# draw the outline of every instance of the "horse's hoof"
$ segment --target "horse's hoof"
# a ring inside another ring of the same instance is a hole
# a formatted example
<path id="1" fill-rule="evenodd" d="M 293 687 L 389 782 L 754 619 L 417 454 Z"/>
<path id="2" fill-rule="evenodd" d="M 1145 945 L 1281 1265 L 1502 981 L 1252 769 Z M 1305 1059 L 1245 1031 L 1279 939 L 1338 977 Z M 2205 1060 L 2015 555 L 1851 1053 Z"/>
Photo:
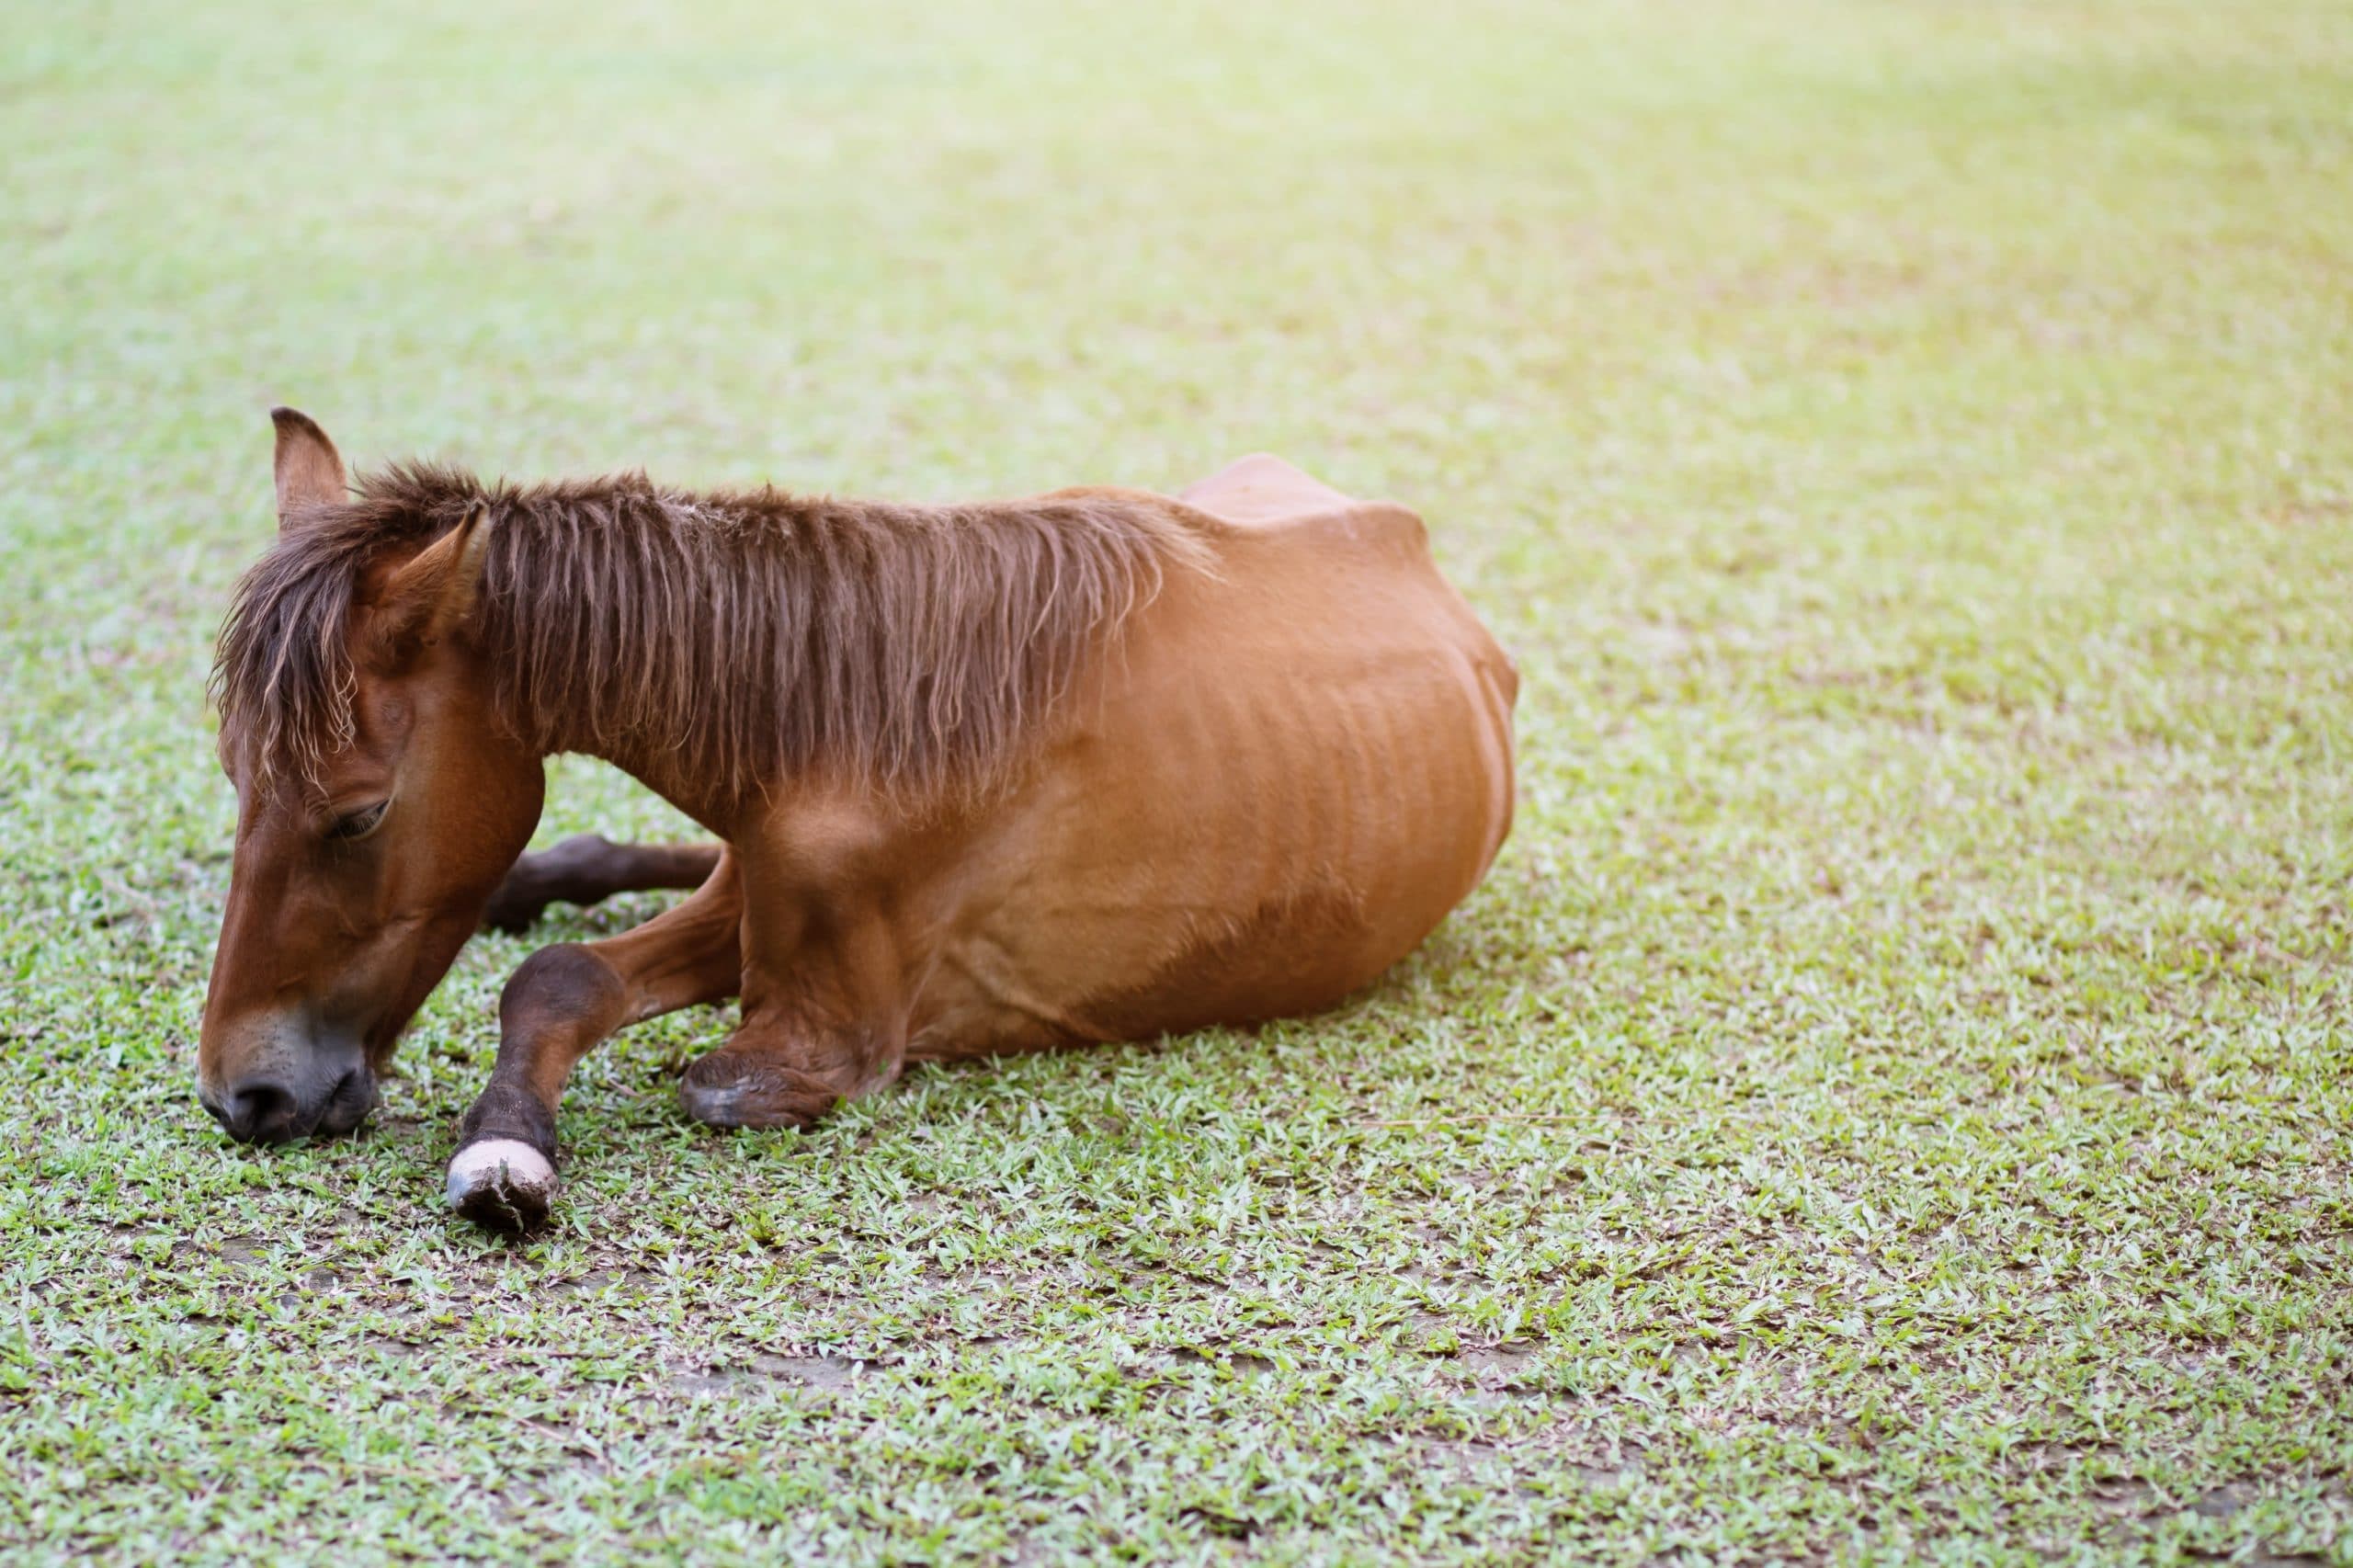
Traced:
<path id="1" fill-rule="evenodd" d="M 527 1143 L 512 1140 L 486 1140 L 462 1148 L 449 1165 L 446 1191 L 449 1204 L 460 1215 L 486 1229 L 519 1236 L 545 1223 L 557 1184 L 553 1167 L 545 1156 Z"/>
<path id="2" fill-rule="evenodd" d="M 831 1109 L 839 1096 L 794 1079 L 799 1075 L 743 1071 L 722 1051 L 698 1061 L 680 1080 L 679 1092 L 683 1108 L 693 1119 L 718 1129 L 807 1129 Z"/>
<path id="3" fill-rule="evenodd" d="M 537 896 L 532 888 L 511 888 L 503 884 L 494 895 L 482 918 L 482 926 L 509 935 L 520 935 L 540 920 L 551 899 Z"/>

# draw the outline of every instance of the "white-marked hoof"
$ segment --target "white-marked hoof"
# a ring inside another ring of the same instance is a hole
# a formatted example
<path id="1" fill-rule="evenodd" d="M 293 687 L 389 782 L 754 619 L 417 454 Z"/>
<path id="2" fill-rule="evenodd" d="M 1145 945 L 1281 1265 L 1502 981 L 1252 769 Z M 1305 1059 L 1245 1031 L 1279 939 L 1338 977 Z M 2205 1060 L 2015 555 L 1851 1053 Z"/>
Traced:
<path id="1" fill-rule="evenodd" d="M 520 1235 L 545 1222 L 556 1187 L 555 1171 L 546 1157 L 529 1144 L 515 1140 L 486 1140 L 468 1146 L 454 1155 L 449 1169 L 446 1190 L 449 1205 L 468 1220 L 489 1229 Z"/>

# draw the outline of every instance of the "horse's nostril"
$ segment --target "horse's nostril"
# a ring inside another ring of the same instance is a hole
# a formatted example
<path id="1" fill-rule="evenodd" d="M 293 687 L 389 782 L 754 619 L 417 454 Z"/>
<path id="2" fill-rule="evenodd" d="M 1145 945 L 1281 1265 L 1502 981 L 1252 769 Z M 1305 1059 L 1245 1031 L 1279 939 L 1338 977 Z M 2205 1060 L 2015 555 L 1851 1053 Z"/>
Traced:
<path id="1" fill-rule="evenodd" d="M 219 1114 L 222 1124 L 232 1136 L 244 1142 L 275 1142 L 296 1136 L 297 1099 L 290 1088 L 274 1081 L 259 1080 L 234 1086 L 229 1093 L 225 1111 Z"/>
<path id="2" fill-rule="evenodd" d="M 313 1130 L 313 1134 L 341 1135 L 354 1131 L 373 1108 L 375 1101 L 375 1085 L 372 1073 L 363 1064 L 348 1071 L 339 1079 L 327 1097 L 324 1112 Z"/>

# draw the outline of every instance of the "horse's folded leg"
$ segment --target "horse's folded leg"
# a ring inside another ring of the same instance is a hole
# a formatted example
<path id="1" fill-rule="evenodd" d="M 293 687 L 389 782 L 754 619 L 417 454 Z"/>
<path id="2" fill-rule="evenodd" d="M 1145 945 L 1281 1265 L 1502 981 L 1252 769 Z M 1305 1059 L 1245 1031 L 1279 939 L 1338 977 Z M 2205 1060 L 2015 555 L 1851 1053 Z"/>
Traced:
<path id="1" fill-rule="evenodd" d="M 444 1191 L 458 1212 L 487 1228 L 519 1233 L 544 1222 L 556 1188 L 554 1108 L 573 1065 L 628 1019 L 628 986 L 608 958 L 593 947 L 568 944 L 541 949 L 518 968 L 501 994 L 501 1050 L 490 1082 L 464 1119 Z"/>
<path id="2" fill-rule="evenodd" d="M 621 1028 L 689 1005 L 723 1000 L 736 992 L 741 973 L 738 935 L 743 903 L 732 863 L 723 858 L 697 893 L 647 924 L 614 938 L 585 945 L 562 944 L 535 952 L 511 977 L 500 997 L 501 1044 L 490 1082 L 464 1119 L 446 1180 L 445 1196 L 456 1211 L 489 1229 L 521 1233 L 545 1223 L 556 1188 L 556 1109 L 568 1074 L 584 1054 Z"/>
<path id="3" fill-rule="evenodd" d="M 537 922 L 551 903 L 566 902 L 586 908 L 616 893 L 643 890 L 699 887 L 714 870 L 722 847 L 717 845 L 676 846 L 615 844 L 593 834 L 569 837 L 549 850 L 520 856 L 493 895 L 482 919 L 484 926 L 514 935 Z"/>
<path id="4" fill-rule="evenodd" d="M 515 936 L 522 933 L 540 918 L 551 898 L 545 888 L 540 867 L 533 864 L 543 857 L 528 853 L 517 859 L 500 882 L 483 911 L 482 927 Z"/>

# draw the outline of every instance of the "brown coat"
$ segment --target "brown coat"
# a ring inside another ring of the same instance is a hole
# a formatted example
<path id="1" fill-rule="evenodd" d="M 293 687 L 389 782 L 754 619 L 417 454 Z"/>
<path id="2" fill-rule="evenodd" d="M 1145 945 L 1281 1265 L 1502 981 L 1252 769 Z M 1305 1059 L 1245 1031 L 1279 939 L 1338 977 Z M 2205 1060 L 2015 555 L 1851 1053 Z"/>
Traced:
<path id="1" fill-rule="evenodd" d="M 1366 985 L 1420 942 L 1486 871 L 1511 822 L 1513 665 L 1433 565 L 1421 519 L 1397 505 L 1354 501 L 1271 457 L 1248 458 L 1174 497 L 1106 488 L 951 509 L 657 492 L 639 478 L 516 492 L 438 470 L 392 471 L 346 499 L 340 460 L 314 424 L 281 410 L 278 465 L 282 540 L 243 586 L 222 644 L 222 757 L 240 792 L 239 846 L 199 1060 L 205 1104 L 242 1138 L 340 1130 L 364 1114 L 376 1066 L 495 891 L 537 817 L 544 754 L 581 749 L 624 767 L 714 832 L 721 848 L 665 852 L 650 881 L 708 870 L 692 897 L 621 937 L 541 949 L 506 986 L 498 1067 L 462 1130 L 449 1197 L 485 1222 L 529 1225 L 553 1192 L 554 1106 L 574 1062 L 614 1030 L 663 1011 L 741 994 L 741 1024 L 681 1085 L 688 1111 L 715 1125 L 801 1125 L 920 1062 L 1117 1040 L 1319 1010 Z"/>

